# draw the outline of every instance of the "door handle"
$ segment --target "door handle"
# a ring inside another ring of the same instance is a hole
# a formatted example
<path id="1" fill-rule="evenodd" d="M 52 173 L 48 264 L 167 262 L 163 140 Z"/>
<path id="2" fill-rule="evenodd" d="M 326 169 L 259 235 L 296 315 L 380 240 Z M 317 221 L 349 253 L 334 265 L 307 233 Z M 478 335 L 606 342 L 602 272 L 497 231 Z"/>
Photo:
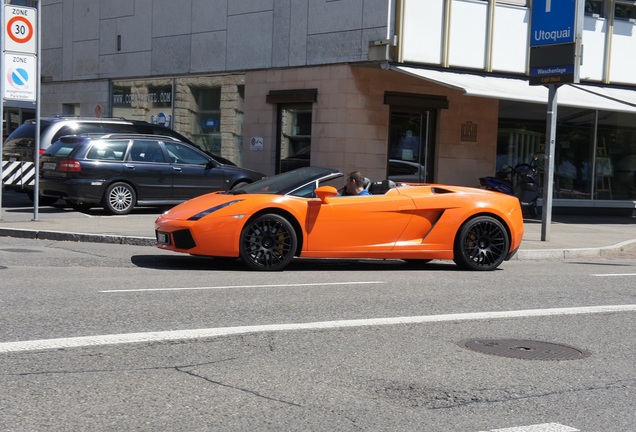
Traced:
<path id="1" fill-rule="evenodd" d="M 124 165 L 126 168 L 134 170 L 135 169 L 135 165 L 131 164 L 124 164 Z"/>
<path id="2" fill-rule="evenodd" d="M 180 172 L 183 170 L 179 167 L 173 167 L 173 170 L 179 172 Z"/>

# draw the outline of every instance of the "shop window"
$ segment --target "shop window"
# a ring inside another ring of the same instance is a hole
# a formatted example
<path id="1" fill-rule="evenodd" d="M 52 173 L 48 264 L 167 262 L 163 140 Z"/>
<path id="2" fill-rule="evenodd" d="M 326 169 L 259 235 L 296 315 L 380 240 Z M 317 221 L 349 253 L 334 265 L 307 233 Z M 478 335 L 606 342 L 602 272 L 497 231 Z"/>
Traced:
<path id="1" fill-rule="evenodd" d="M 636 115 L 632 114 L 591 110 L 560 106 L 557 124 L 554 169 L 554 197 L 561 199 L 636 200 L 636 126 Z M 497 153 L 497 170 L 505 163 L 512 165 L 529 161 L 534 153 L 545 154 L 545 128 L 546 106 L 538 104 L 521 104 L 513 102 L 501 101 Z"/>

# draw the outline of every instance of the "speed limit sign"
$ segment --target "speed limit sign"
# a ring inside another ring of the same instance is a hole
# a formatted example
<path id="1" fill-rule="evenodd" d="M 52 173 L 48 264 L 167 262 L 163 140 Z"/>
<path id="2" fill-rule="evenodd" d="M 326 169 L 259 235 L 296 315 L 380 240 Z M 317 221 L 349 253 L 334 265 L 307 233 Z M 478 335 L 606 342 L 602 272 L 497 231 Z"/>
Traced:
<path id="1" fill-rule="evenodd" d="M 5 5 L 4 8 L 3 39 L 4 43 L 3 51 L 16 52 L 26 54 L 36 54 L 37 45 L 36 47 L 37 9 L 25 7 L 18 7 L 10 5 Z"/>

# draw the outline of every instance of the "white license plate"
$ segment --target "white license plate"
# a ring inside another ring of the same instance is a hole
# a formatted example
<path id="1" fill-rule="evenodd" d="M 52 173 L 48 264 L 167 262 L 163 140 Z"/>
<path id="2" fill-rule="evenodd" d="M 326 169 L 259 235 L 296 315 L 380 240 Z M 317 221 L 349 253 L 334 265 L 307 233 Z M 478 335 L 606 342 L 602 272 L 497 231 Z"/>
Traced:
<path id="1" fill-rule="evenodd" d="M 56 168 L 56 163 L 51 162 L 47 162 L 42 164 L 44 165 L 42 166 L 44 170 L 55 170 Z"/>
<path id="2" fill-rule="evenodd" d="M 157 241 L 158 243 L 167 245 L 170 244 L 170 239 L 168 234 L 166 233 L 161 232 L 157 232 Z"/>

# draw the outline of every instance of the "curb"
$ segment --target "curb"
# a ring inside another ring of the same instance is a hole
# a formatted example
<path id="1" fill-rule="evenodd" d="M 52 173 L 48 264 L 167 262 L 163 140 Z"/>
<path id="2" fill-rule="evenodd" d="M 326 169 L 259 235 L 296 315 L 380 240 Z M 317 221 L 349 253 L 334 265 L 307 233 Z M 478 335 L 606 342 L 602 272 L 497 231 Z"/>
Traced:
<path id="1" fill-rule="evenodd" d="M 597 257 L 602 257 L 617 252 L 622 252 L 636 245 L 636 238 L 613 245 L 603 247 L 593 248 L 563 249 L 552 249 L 518 250 L 512 260 L 547 260 L 554 259 L 558 260 L 567 259 Z"/>
<path id="2" fill-rule="evenodd" d="M 90 234 L 54 231 L 40 231 L 20 229 L 12 229 L 0 228 L 0 236 L 44 240 L 81 242 L 117 244 L 143 246 L 155 246 L 156 239 L 153 237 L 139 237 L 101 234 Z"/>

